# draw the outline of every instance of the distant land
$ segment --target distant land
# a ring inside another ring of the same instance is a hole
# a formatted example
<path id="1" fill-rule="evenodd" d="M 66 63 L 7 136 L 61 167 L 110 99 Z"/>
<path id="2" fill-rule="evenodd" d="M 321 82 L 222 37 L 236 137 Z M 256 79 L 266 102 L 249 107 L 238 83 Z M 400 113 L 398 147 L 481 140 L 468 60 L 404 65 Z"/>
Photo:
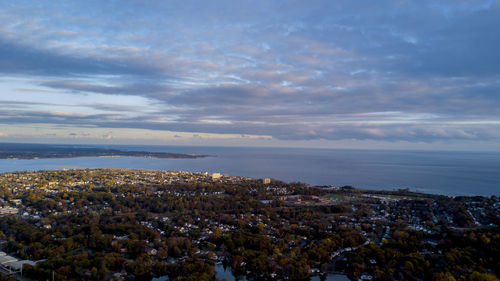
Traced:
<path id="1" fill-rule="evenodd" d="M 8 143 L 0 143 L 0 159 L 29 159 L 52 158 L 66 158 L 89 157 L 138 157 L 159 158 L 190 159 L 207 157 L 209 155 L 202 155 L 159 152 L 137 151 L 120 150 L 116 149 L 99 148 L 86 145 L 86 146 L 44 144 L 30 144 Z"/>

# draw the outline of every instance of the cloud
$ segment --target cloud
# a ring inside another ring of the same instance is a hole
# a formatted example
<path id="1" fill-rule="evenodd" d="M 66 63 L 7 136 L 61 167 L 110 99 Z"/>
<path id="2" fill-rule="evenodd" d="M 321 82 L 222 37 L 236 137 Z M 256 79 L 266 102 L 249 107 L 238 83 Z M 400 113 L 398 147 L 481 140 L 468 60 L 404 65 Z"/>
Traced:
<path id="1" fill-rule="evenodd" d="M 102 138 L 108 140 L 113 139 L 113 135 L 110 133 L 108 134 L 106 134 L 102 135 Z"/>
<path id="2" fill-rule="evenodd" d="M 11 4 L 0 13 L 0 19 L 7 23 L 0 30 L 0 73 L 23 78 L 13 91 L 24 99 L 1 98 L 0 122 L 16 124 L 33 123 L 108 128 L 142 128 L 183 132 L 271 136 L 283 140 L 346 139 L 427 142 L 456 139 L 461 140 L 500 139 L 497 132 L 500 113 L 500 52 L 500 6 L 491 1 L 400 1 L 382 0 L 368 3 L 353 1 L 286 1 L 244 2 L 219 1 L 203 4 L 187 1 L 177 5 L 160 1 L 147 5 L 86 2 L 67 6 L 64 14 L 58 5 L 50 3 L 42 10 L 23 4 Z M 64 105 L 56 102 L 64 93 L 89 97 Z M 131 99 L 116 104 L 117 97 L 141 97 L 141 102 Z M 38 94 L 48 98 L 46 104 L 33 97 Z M 0 80 L 0 85 L 12 82 Z"/>
<path id="3" fill-rule="evenodd" d="M 170 103 L 180 105 L 201 106 L 226 105 L 238 105 L 247 104 L 253 100 L 256 101 L 261 96 L 265 96 L 266 94 L 264 90 L 259 88 L 243 85 L 245 86 L 228 86 L 224 87 L 202 88 L 183 92 L 167 100 Z"/>
<path id="4" fill-rule="evenodd" d="M 73 54 L 62 54 L 53 50 L 45 50 L 11 42 L 0 36 L 0 73 L 12 75 L 15 74 L 53 76 L 68 77 L 83 75 L 103 75 L 107 74 L 118 75 L 137 75 L 142 76 L 155 75 L 159 75 L 158 71 L 152 67 L 122 58 L 106 58 Z"/>
<path id="5" fill-rule="evenodd" d="M 49 113 L 38 112 L 36 115 L 27 113 L 23 113 L 24 118 L 17 117 L 16 114 L 7 114 L 4 110 L 1 114 L 0 123 L 18 124 L 39 122 L 41 124 L 49 124 L 58 122 L 77 127 L 126 129 L 130 128 L 180 132 L 193 132 L 193 137 L 202 133 L 254 135 L 267 135 L 284 140 L 311 140 L 315 139 L 336 140 L 348 139 L 423 142 L 432 142 L 440 140 L 494 140 L 500 138 L 500 121 L 480 122 L 459 122 L 453 121 L 439 122 L 430 117 L 428 121 L 414 120 L 407 117 L 407 121 L 402 121 L 405 116 L 400 113 L 389 113 L 384 117 L 379 114 L 352 116 L 341 121 L 337 120 L 326 122 L 321 119 L 315 121 L 307 120 L 301 120 L 300 116 L 283 121 L 269 122 L 255 122 L 239 121 L 228 124 L 215 122 L 201 124 L 197 121 L 155 122 L 146 117 L 134 118 L 129 118 L 125 116 L 103 115 L 85 116 L 59 115 L 55 116 Z M 113 133 L 107 133 L 102 136 L 105 140 L 111 138 Z M 78 136 L 74 132 L 71 136 Z M 372 118 L 370 122 L 366 120 Z"/>
<path id="6" fill-rule="evenodd" d="M 154 84 L 154 82 L 148 83 L 122 83 L 118 85 L 99 85 L 83 80 L 65 79 L 63 80 L 52 80 L 41 82 L 40 86 L 48 87 L 54 89 L 59 89 L 68 90 L 72 92 L 79 92 L 83 93 L 88 92 L 103 94 L 120 95 L 134 95 L 151 97 L 160 98 L 169 94 L 169 88 L 163 85 Z"/>

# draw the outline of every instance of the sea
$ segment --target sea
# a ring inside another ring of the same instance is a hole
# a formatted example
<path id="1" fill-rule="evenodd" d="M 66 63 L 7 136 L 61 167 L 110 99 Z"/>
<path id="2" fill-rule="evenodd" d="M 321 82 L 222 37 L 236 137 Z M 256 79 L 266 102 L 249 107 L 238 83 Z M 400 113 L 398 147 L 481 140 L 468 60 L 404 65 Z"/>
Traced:
<path id="1" fill-rule="evenodd" d="M 134 168 L 141 169 L 219 172 L 228 175 L 256 178 L 271 178 L 288 182 L 302 182 L 314 185 L 352 186 L 357 188 L 377 190 L 387 190 L 406 189 L 419 192 L 452 196 L 483 196 L 500 195 L 500 152 L 412 151 L 386 150 L 317 149 L 311 148 L 211 147 L 189 146 L 167 146 L 81 145 L 80 147 L 92 147 L 139 151 L 164 152 L 204 155 L 209 157 L 192 159 L 167 159 L 132 157 L 91 157 L 23 160 L 0 159 L 0 172 L 81 168 Z"/>

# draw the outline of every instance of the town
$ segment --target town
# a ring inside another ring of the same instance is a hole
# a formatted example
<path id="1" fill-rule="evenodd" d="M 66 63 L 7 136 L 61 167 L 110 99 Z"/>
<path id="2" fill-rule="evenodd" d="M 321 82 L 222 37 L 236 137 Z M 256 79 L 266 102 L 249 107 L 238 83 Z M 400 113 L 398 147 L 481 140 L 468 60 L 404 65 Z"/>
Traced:
<path id="1" fill-rule="evenodd" d="M 351 280 L 458 280 L 461 275 L 473 280 L 497 280 L 500 273 L 500 200 L 496 197 L 454 197 L 416 193 L 405 190 L 381 191 L 357 189 L 349 186 L 313 186 L 303 183 L 287 183 L 270 179 L 254 179 L 217 173 L 118 169 L 66 169 L 68 170 L 15 172 L 0 174 L 0 272 L 5 280 L 149 280 L 160 277 L 170 280 L 208 280 L 221 279 L 215 267 L 226 267 L 235 278 L 251 280 L 307 280 L 314 275 L 324 279 L 330 274 L 342 275 Z"/>

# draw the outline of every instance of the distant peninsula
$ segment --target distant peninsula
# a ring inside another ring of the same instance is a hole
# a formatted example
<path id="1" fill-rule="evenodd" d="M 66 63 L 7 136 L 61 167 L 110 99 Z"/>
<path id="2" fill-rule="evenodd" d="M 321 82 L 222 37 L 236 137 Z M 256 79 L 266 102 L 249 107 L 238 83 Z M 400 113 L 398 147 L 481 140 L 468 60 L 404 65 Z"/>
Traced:
<path id="1" fill-rule="evenodd" d="M 78 145 L 63 145 L 41 144 L 29 144 L 3 143 L 0 146 L 0 159 L 29 159 L 66 158 L 89 157 L 135 157 L 158 158 L 185 159 L 191 159 L 207 157 L 209 155 L 201 155 L 161 152 L 139 151 L 102 148 L 90 146 Z"/>

